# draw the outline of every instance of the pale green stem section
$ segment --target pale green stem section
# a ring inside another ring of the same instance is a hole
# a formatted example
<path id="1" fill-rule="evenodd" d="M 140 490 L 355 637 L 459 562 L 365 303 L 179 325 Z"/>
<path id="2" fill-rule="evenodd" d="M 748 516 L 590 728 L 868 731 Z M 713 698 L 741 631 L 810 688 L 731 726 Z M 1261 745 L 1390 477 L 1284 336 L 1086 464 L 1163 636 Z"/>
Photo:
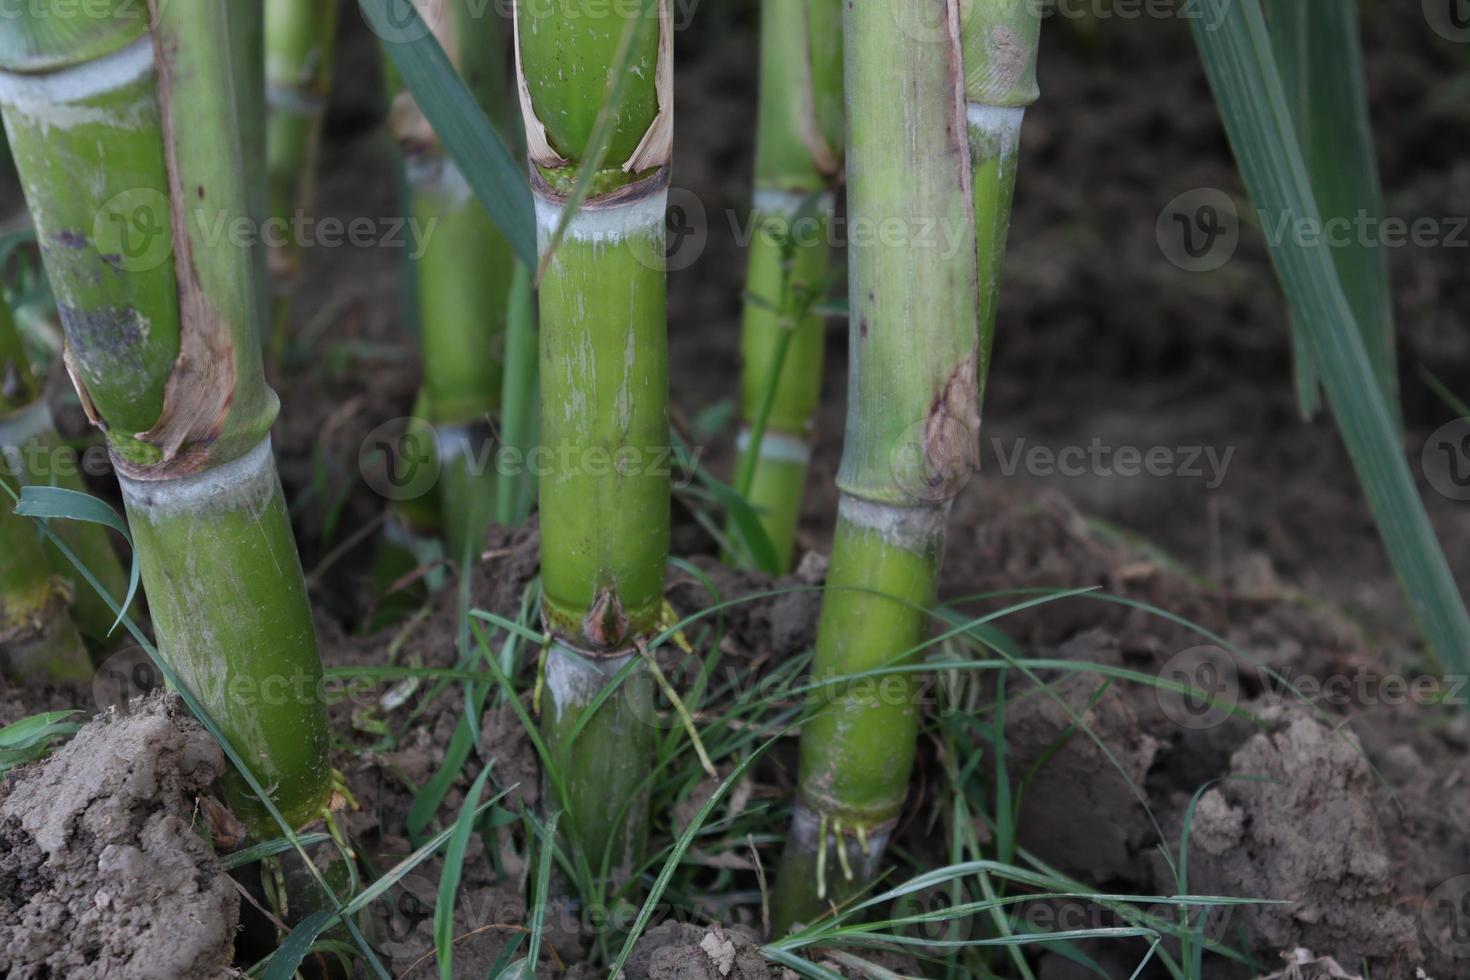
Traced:
<path id="1" fill-rule="evenodd" d="M 14 503 L 6 489 L 18 493 L 18 485 L 4 474 L 4 465 L 0 463 L 0 671 L 17 681 L 38 676 L 56 681 L 86 684 L 93 675 L 86 651 L 68 613 L 69 590 L 65 583 L 52 575 L 33 520 L 13 514 Z"/>
<path id="2" fill-rule="evenodd" d="M 824 298 L 830 275 L 829 227 L 834 206 L 833 190 L 841 179 L 843 147 L 841 0 L 764 0 L 762 5 L 761 72 L 753 239 L 750 246 L 742 340 L 742 434 L 738 448 L 735 487 L 755 508 L 783 571 L 791 564 L 822 383 L 825 341 L 823 318 L 814 311 Z"/>
<path id="3" fill-rule="evenodd" d="M 289 340 L 291 302 L 300 273 L 302 244 L 286 229 L 296 228 L 295 215 L 308 211 L 312 203 L 325 110 L 331 83 L 339 4 L 312 0 L 265 0 L 264 92 L 268 107 L 266 134 L 266 165 L 269 215 L 271 219 L 270 264 L 274 295 L 271 348 L 272 362 L 278 360 Z"/>
<path id="4" fill-rule="evenodd" d="M 326 807 L 330 787 L 328 746 L 315 637 L 300 568 L 267 437 L 279 404 L 263 378 L 258 331 L 256 264 L 248 247 L 216 238 L 219 226 L 249 214 L 229 13 L 224 0 L 154 1 L 152 35 L 120 31 L 128 42 L 100 58 L 74 57 L 46 75 L 0 74 L 0 101 L 67 334 L 73 378 L 113 452 L 161 648 L 258 775 L 288 819 L 300 827 Z M 228 795 L 257 836 L 275 830 L 236 784 Z"/>
<path id="5" fill-rule="evenodd" d="M 322 808 L 330 773 L 321 673 L 311 615 L 304 601 L 304 582 L 269 440 L 249 455 L 199 476 L 173 481 L 121 481 L 127 512 L 163 653 L 249 763 L 293 827 L 310 822 Z M 273 824 L 240 779 L 230 781 L 231 804 L 242 818 L 263 833 Z"/>
<path id="6" fill-rule="evenodd" d="M 31 371 L 21 337 L 7 306 L 0 302 L 0 448 L 10 475 L 19 486 L 44 485 L 82 492 L 87 490 L 74 452 L 57 434 L 49 407 L 44 398 L 41 381 Z M 102 526 L 82 522 L 58 521 L 52 527 L 60 538 L 72 550 L 114 600 L 121 601 L 126 593 L 128 578 Z M 47 540 L 43 547 L 52 571 L 68 584 L 73 594 L 71 614 L 78 627 L 101 649 L 107 642 L 116 618 L 103 597 L 79 574 L 67 557 Z"/>
<path id="7" fill-rule="evenodd" d="M 901 663 L 922 641 L 935 594 L 950 503 L 974 470 L 978 437 L 977 380 L 980 280 L 960 44 L 959 0 L 871 0 L 845 6 L 851 221 L 858 227 L 889 230 L 884 234 L 854 236 L 850 253 L 850 384 L 846 444 L 838 481 L 842 498 L 812 672 L 817 682 Z M 861 888 L 880 861 L 884 836 L 900 815 L 913 762 L 918 719 L 912 677 L 824 687 L 801 730 L 797 827 L 815 822 L 817 833 L 792 833 L 782 864 L 772 921 L 778 935 Z M 854 863 L 848 838 L 870 850 Z"/>
<path id="8" fill-rule="evenodd" d="M 550 707 L 544 708 L 547 739 L 554 744 L 575 812 L 565 825 L 571 852 L 618 887 L 640 860 L 648 819 L 645 779 L 651 767 L 653 730 L 626 684 L 609 696 L 572 745 L 569 720 L 582 716 L 595 693 L 589 675 L 608 675 L 658 632 L 670 530 L 670 484 L 665 226 L 672 111 L 672 32 L 668 0 L 609 7 L 594 0 L 568 0 L 565 4 L 517 4 L 518 71 L 544 271 L 540 285 L 541 443 L 527 460 L 539 484 L 544 619 L 554 639 L 547 664 Z M 599 154 L 603 160 L 553 255 L 547 255 L 570 187 Z M 621 102 L 609 107 L 611 127 L 597 125 L 621 51 L 631 73 Z"/>

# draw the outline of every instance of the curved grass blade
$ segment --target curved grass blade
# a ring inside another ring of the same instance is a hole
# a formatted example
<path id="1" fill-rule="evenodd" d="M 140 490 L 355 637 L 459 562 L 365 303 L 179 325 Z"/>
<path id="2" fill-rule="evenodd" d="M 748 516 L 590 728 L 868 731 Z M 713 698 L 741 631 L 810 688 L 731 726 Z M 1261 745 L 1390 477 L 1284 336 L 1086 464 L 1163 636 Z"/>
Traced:
<path id="1" fill-rule="evenodd" d="M 131 547 L 132 541 L 126 524 L 114 510 L 102 500 L 81 492 L 48 486 L 27 486 L 22 489 L 20 499 L 14 510 L 16 514 L 42 520 L 57 518 L 99 524 L 118 532 Z M 131 561 L 128 590 L 119 610 L 118 615 L 109 632 L 115 631 L 122 623 L 135 598 L 140 582 L 140 567 L 135 553 Z M 106 595 L 99 587 L 98 593 Z"/>
<path id="2" fill-rule="evenodd" d="M 322 932 L 332 923 L 336 913 L 330 910 L 323 910 L 312 914 L 298 924 L 272 956 L 262 975 L 262 980 L 292 980 L 306 954 Z"/>

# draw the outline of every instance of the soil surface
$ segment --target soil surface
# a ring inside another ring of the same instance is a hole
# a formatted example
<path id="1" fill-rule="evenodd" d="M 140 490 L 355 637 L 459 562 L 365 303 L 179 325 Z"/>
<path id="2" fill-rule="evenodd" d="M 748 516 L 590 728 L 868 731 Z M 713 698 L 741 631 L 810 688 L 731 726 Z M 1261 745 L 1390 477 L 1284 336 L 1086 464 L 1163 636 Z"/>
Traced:
<path id="1" fill-rule="evenodd" d="M 1004 589 L 1087 587 L 1162 609 L 1210 632 L 1094 596 L 1050 603 L 999 622 L 1026 657 L 1192 683 L 1207 678 L 1234 713 L 1079 668 L 1010 675 L 1005 729 L 1009 771 L 1025 774 L 1019 845 L 1096 889 L 1133 895 L 1208 894 L 1279 902 L 1214 910 L 1206 933 L 1250 954 L 1249 964 L 1206 958 L 1209 978 L 1461 978 L 1467 953 L 1451 911 L 1470 889 L 1470 844 L 1459 816 L 1470 810 L 1470 732 L 1462 716 L 1465 692 L 1413 688 L 1432 674 L 1329 416 L 1304 423 L 1295 406 L 1286 313 L 1184 21 L 1050 18 L 1044 37 L 1041 101 L 1028 115 L 1006 287 L 985 404 L 984 470 L 957 501 L 943 581 L 947 599 Z M 202 835 L 194 801 L 222 767 L 204 732 L 161 699 L 129 717 L 102 716 L 51 759 L 0 782 L 0 972 L 23 977 L 145 976 L 211 976 L 228 966 L 239 903 Z M 303 352 L 276 380 L 284 405 L 275 440 L 308 570 L 328 665 L 456 665 L 455 595 L 441 592 L 424 618 L 367 632 L 374 534 L 352 535 L 381 518 L 385 503 L 358 478 L 358 452 L 372 431 L 412 412 L 418 373 L 398 287 L 402 249 L 310 249 L 296 313 Z M 681 39 L 675 183 L 706 234 L 699 259 L 669 278 L 675 416 L 689 431 L 733 400 L 743 263 L 736 235 L 749 200 L 755 36 L 748 8 L 707 5 Z M 382 692 L 333 707 L 338 766 L 360 806 L 345 821 L 368 865 L 381 872 L 414 849 L 409 819 L 445 827 L 484 764 L 517 809 L 538 804 L 536 754 L 508 706 L 486 708 L 463 771 L 432 814 L 411 814 L 413 792 L 442 768 L 465 709 L 458 687 L 433 698 Z M 1388 215 L 1454 217 L 1470 198 L 1464 52 L 1394 5 L 1364 3 L 1366 62 Z M 1423 384 L 1422 367 L 1462 394 L 1470 391 L 1469 288 L 1462 249 L 1391 249 L 1408 458 L 1416 469 L 1425 437 L 1454 416 Z M 381 130 L 375 50 L 356 16 L 346 17 L 342 76 L 329 122 L 318 211 L 324 218 L 397 215 L 393 152 Z M 829 537 L 845 398 L 846 329 L 834 323 L 818 453 L 802 526 L 803 569 L 779 582 L 720 568 L 716 548 L 680 506 L 674 545 L 727 595 L 820 585 Z M 471 842 L 456 920 L 458 975 L 482 976 L 524 924 L 527 869 L 519 826 Z M 753 952 L 760 908 L 743 903 L 650 930 L 627 966 L 632 978 L 781 976 Z M 1171 200 L 1207 188 L 1231 194 L 1242 217 L 1239 247 L 1217 272 L 1191 274 L 1170 263 L 1156 229 Z M 374 908 L 374 933 L 393 975 L 431 976 L 437 861 L 428 861 Z M 810 648 L 820 598 L 795 590 L 729 615 L 729 649 L 750 664 L 774 663 Z M 534 530 L 492 530 L 471 586 L 472 605 L 514 617 L 536 569 Z M 937 863 L 931 810 L 942 774 L 939 742 L 926 739 L 898 844 Z M 1420 482 L 1431 517 L 1461 582 L 1470 580 L 1470 511 Z M 37 711 L 93 706 L 91 692 L 0 685 L 0 724 Z M 586 978 L 589 937 L 574 915 L 548 926 L 551 960 Z M 745 791 L 757 799 L 784 799 L 793 779 L 788 749 L 754 770 Z M 1135 941 L 1085 946 L 1110 977 L 1128 977 L 1147 949 Z M 1121 475 L 1118 450 L 1169 450 L 1171 476 Z M 1073 475 L 1033 457 L 1096 446 L 1104 461 Z M 728 473 L 733 433 L 725 425 L 703 442 L 703 464 Z M 703 585 L 680 572 L 669 597 L 683 613 L 709 602 Z M 1062 955 L 1039 955 L 1041 980 L 1091 976 Z M 1084 928 L 1118 923 L 1081 904 L 1049 911 Z M 1423 703 L 1448 692 L 1461 712 Z M 1188 880 L 1179 880 L 1186 827 Z"/>

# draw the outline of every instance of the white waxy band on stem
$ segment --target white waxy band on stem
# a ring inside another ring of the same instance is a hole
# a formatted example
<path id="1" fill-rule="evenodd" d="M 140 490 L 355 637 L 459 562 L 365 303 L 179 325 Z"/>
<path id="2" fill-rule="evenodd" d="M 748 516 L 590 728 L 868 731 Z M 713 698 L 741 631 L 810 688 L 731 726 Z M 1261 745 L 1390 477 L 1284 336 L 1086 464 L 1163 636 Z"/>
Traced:
<path id="1" fill-rule="evenodd" d="M 1005 107 L 970 103 L 967 109 L 967 122 L 970 129 L 988 137 L 999 139 L 1002 155 L 1013 155 L 1018 149 L 1025 112 L 1025 107 Z"/>
<path id="2" fill-rule="evenodd" d="M 553 704 L 560 706 L 584 704 L 596 696 L 636 653 L 630 653 L 607 657 L 591 658 L 558 641 L 553 641 L 548 651 L 545 670 L 547 689 L 551 693 Z"/>
<path id="3" fill-rule="evenodd" d="M 766 431 L 761 438 L 759 458 L 767 461 L 803 464 L 809 463 L 812 455 L 812 449 L 806 441 L 783 433 Z M 737 439 L 737 451 L 743 454 L 749 451 L 752 439 L 752 434 L 749 427 L 742 429 Z"/>
<path id="4" fill-rule="evenodd" d="M 667 207 L 667 188 L 626 203 L 604 208 L 580 208 L 572 218 L 564 235 L 564 240 L 613 246 L 632 237 L 646 236 L 651 232 L 661 235 L 664 231 Z M 545 199 L 538 194 L 535 199 L 539 244 L 544 249 L 559 224 L 564 203 Z"/>
<path id="5" fill-rule="evenodd" d="M 119 472 L 118 479 L 124 497 L 132 512 L 155 519 L 198 515 L 240 510 L 245 507 L 264 507 L 279 490 L 279 481 L 272 452 L 271 438 L 267 436 L 251 451 L 236 459 L 190 476 L 154 481 L 133 479 Z"/>
<path id="6" fill-rule="evenodd" d="M 757 213 L 788 217 L 796 217 L 812 198 L 814 194 L 795 191 L 757 188 L 753 197 L 753 208 Z M 830 192 L 822 192 L 816 195 L 815 213 L 819 215 L 830 215 L 835 208 L 835 195 Z"/>
<path id="7" fill-rule="evenodd" d="M 839 518 L 846 523 L 875 532 L 889 545 L 907 550 L 919 550 L 942 542 L 953 501 L 933 505 L 913 507 L 887 504 L 863 499 L 844 493 L 839 501 Z"/>
<path id="8" fill-rule="evenodd" d="M 154 69 L 154 48 L 151 36 L 146 33 L 138 39 L 120 50 L 77 66 L 47 73 L 28 75 L 0 71 L 0 102 L 13 106 L 25 114 L 41 117 L 55 107 L 83 101 L 123 88 L 143 77 Z"/>

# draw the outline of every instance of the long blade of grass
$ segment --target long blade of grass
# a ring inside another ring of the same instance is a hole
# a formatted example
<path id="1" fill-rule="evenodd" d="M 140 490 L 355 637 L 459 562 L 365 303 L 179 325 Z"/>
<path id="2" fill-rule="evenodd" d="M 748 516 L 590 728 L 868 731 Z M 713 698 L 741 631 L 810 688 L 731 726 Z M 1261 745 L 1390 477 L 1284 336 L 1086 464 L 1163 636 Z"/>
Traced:
<path id="1" fill-rule="evenodd" d="M 1401 453 L 1395 418 L 1383 393 L 1328 243 L 1287 234 L 1271 244 L 1276 270 L 1303 330 L 1310 339 L 1315 363 L 1366 496 L 1407 597 L 1429 645 L 1445 667 L 1462 673 L 1470 669 L 1470 618 Z M 1313 228 L 1323 227 L 1304 155 L 1298 141 L 1259 0 L 1203 0 L 1205 15 L 1191 25 L 1245 182 L 1256 207 L 1289 228 L 1299 221 Z"/>
<path id="2" fill-rule="evenodd" d="M 526 959 L 529 975 L 534 975 L 544 935 L 546 914 L 550 900 L 550 878 L 554 857 L 557 825 L 561 815 L 560 810 L 550 814 L 542 831 L 542 844 L 539 855 L 536 880 L 532 898 L 534 903 L 530 926 L 530 941 Z"/>
<path id="3" fill-rule="evenodd" d="M 412 0 L 358 0 L 371 28 L 384 40 L 385 50 L 444 146 L 464 174 L 491 219 L 503 233 L 522 262 L 534 268 L 537 258 L 533 203 L 525 173 L 465 85 L 428 26 L 424 24 Z"/>
<path id="4" fill-rule="evenodd" d="M 307 952 L 323 930 L 329 926 L 336 916 L 331 910 L 323 910 L 312 914 L 298 924 L 272 956 L 262 975 L 262 980 L 290 980 L 295 974 Z"/>
<path id="5" fill-rule="evenodd" d="M 1322 218 L 1353 231 L 1332 243 L 1332 254 L 1381 391 L 1397 421 L 1398 391 L 1391 298 L 1386 253 L 1377 235 L 1361 229 L 1360 215 L 1376 220 L 1381 215 L 1382 197 L 1365 88 L 1356 0 L 1263 0 L 1275 60 Z M 1292 326 L 1302 409 L 1309 418 L 1316 411 L 1319 382 L 1305 325 L 1294 315 Z"/>
<path id="6" fill-rule="evenodd" d="M 480 772 L 463 802 L 446 849 L 434 914 L 434 942 L 441 980 L 453 980 L 454 911 L 466 852 L 475 821 L 476 810 L 486 782 L 492 770 L 492 766 L 486 766 Z"/>

